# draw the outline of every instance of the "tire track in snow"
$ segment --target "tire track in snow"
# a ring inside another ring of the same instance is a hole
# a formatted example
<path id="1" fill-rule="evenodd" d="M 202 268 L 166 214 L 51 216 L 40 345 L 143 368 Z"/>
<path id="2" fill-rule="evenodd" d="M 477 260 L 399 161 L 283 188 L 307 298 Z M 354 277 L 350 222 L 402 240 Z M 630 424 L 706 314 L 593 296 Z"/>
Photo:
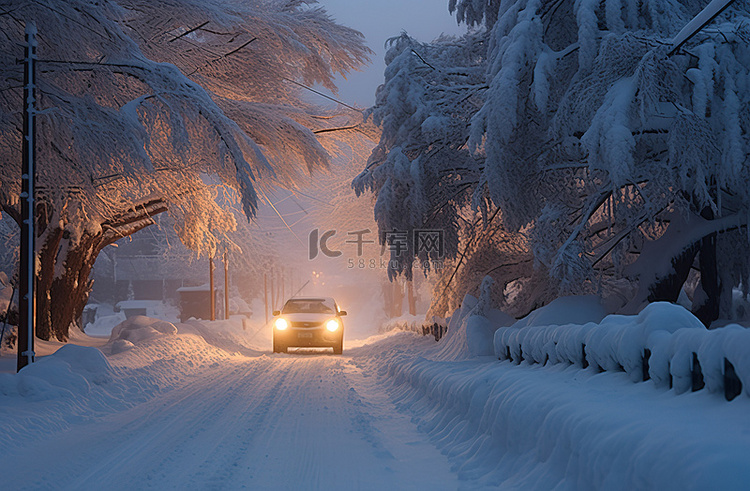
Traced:
<path id="1" fill-rule="evenodd" d="M 456 478 L 448 472 L 447 461 L 405 417 L 398 413 L 379 387 L 348 357 L 303 353 L 227 361 L 222 367 L 209 367 L 190 377 L 188 382 L 130 409 L 72 428 L 29 446 L 15 461 L 27 461 L 37 469 L 46 469 L 28 481 L 24 472 L 15 472 L 3 483 L 13 487 L 80 489 L 367 489 L 458 489 Z"/>
<path id="2" fill-rule="evenodd" d="M 125 483 L 143 476 L 147 479 L 144 487 L 150 487 L 147 482 L 174 467 L 176 459 L 169 460 L 176 452 L 186 458 L 184 448 L 197 448 L 186 444 L 187 440 L 210 429 L 216 417 L 226 410 L 227 405 L 216 405 L 216 401 L 232 396 L 231 389 L 239 379 L 245 378 L 253 371 L 260 373 L 265 371 L 270 362 L 259 359 L 251 365 L 233 366 L 230 372 L 225 368 L 207 370 L 183 387 L 175 389 L 130 410 L 107 417 L 97 423 L 74 427 L 46 441 L 30 446 L 26 452 L 30 459 L 57 476 L 54 481 L 57 487 L 79 488 L 84 487 L 125 487 Z M 200 459 L 200 451 L 194 458 Z"/>

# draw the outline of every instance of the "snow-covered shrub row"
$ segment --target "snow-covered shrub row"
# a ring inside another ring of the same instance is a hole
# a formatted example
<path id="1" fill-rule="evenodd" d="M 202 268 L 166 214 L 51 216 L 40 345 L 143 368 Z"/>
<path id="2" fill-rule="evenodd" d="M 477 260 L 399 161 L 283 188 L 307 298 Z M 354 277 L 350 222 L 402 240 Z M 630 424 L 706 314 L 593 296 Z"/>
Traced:
<path id="1" fill-rule="evenodd" d="M 709 331 L 695 316 L 680 306 L 664 302 L 658 302 L 649 305 L 636 316 L 609 315 L 599 323 L 524 326 L 517 323 L 509 327 L 501 327 L 494 333 L 494 352 L 500 360 L 524 361 L 545 364 L 568 363 L 580 366 L 590 366 L 607 371 L 625 371 L 632 382 L 642 381 L 644 376 L 644 357 L 647 356 L 648 374 L 657 386 L 667 386 L 671 383 L 678 393 L 691 389 L 693 373 L 693 352 L 697 357 L 706 387 L 710 392 L 718 392 L 724 389 L 724 358 L 734 366 L 746 394 L 750 397 L 750 330 L 734 325 Z"/>

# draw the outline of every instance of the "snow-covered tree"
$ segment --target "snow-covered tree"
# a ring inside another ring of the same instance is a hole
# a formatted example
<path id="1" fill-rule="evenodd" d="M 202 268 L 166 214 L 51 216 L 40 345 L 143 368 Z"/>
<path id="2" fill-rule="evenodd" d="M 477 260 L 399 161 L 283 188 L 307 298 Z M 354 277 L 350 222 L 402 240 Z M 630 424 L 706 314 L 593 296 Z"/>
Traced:
<path id="1" fill-rule="evenodd" d="M 389 40 L 390 48 L 386 56 L 386 82 L 378 89 L 375 106 L 371 110 L 371 116 L 382 132 L 380 141 L 373 151 L 365 169 L 353 182 L 357 194 L 369 190 L 376 192 L 375 215 L 381 234 L 381 242 L 386 240 L 386 231 L 408 232 L 409 237 L 415 229 L 439 229 L 444 232 L 445 254 L 450 259 L 458 253 L 459 233 L 465 208 L 469 207 L 471 194 L 479 182 L 481 163 L 472 157 L 467 147 L 469 120 L 481 105 L 486 87 L 482 67 L 486 46 L 480 35 L 470 35 L 459 40 L 446 37 L 429 44 L 420 43 L 405 34 Z M 425 251 L 413 251 L 413 242 L 409 240 L 405 251 L 391 249 L 389 277 L 403 273 L 411 279 L 413 261 L 436 259 Z"/>
<path id="2" fill-rule="evenodd" d="M 300 98 L 300 85 L 320 84 L 334 90 L 333 77 L 356 67 L 369 56 L 360 33 L 336 24 L 313 0 L 263 0 L 240 2 L 225 0 L 96 1 L 59 1 L 40 2 L 0 1 L 0 28 L 3 32 L 0 66 L 0 201 L 3 211 L 17 220 L 20 177 L 21 66 L 15 61 L 22 56 L 24 22 L 35 21 L 39 34 L 38 115 L 39 254 L 37 335 L 65 339 L 70 322 L 79 316 L 90 288 L 89 271 L 100 249 L 153 223 L 152 215 L 167 211 L 176 220 L 179 238 L 191 249 L 212 254 L 225 231 L 236 227 L 234 216 L 218 204 L 216 181 L 239 191 L 244 212 L 249 218 L 255 210 L 257 186 L 293 186 L 312 171 L 326 167 L 329 158 L 313 132 L 329 124 L 318 109 Z"/>
<path id="3" fill-rule="evenodd" d="M 699 251 L 701 282 L 709 303 L 695 302 L 694 310 L 707 324 L 718 316 L 718 298 L 740 282 L 748 250 L 746 226 L 750 201 L 747 190 L 748 74 L 748 13 L 744 2 L 731 7 L 677 50 L 678 35 L 694 17 L 711 18 L 700 12 L 708 3 L 700 1 L 581 1 L 574 2 L 532 1 L 508 2 L 494 14 L 487 11 L 497 4 L 488 2 L 484 11 L 485 21 L 496 15 L 498 20 L 489 26 L 488 101 L 472 121 L 473 146 L 485 154 L 489 195 L 503 210 L 506 224 L 515 229 L 530 225 L 534 255 L 564 291 L 597 290 L 627 274 L 641 280 L 630 309 L 647 300 L 675 300 Z M 734 248 L 734 253 L 716 255 L 716 247 Z M 466 21 L 480 21 L 474 10 Z M 461 2 L 456 11 L 469 15 Z M 639 254 L 639 263 L 626 269 Z"/>
<path id="4" fill-rule="evenodd" d="M 706 324 L 719 315 L 720 299 L 729 300 L 732 286 L 747 285 L 748 232 L 747 225 L 750 209 L 748 150 L 750 87 L 748 73 L 750 21 L 746 2 L 691 0 L 508 0 L 450 0 L 449 7 L 459 21 L 475 27 L 474 35 L 486 42 L 485 90 L 481 107 L 471 115 L 469 146 L 475 161 L 482 163 L 474 203 L 488 196 L 494 206 L 499 207 L 504 230 L 526 237 L 538 269 L 527 277 L 543 272 L 557 292 L 597 291 L 607 295 L 620 290 L 629 304 L 623 309 L 636 309 L 644 300 L 675 300 L 692 267 L 699 269 L 701 285 L 694 298 L 694 310 Z M 552 293 L 532 282 L 528 285 L 542 303 Z M 392 148 L 420 141 L 401 132 Z M 466 107 L 454 105 L 446 113 L 464 115 Z M 622 290 L 623 280 L 638 284 L 632 291 Z M 416 111 L 434 112 L 428 104 L 419 104 Z M 377 189 L 388 203 L 385 184 Z M 415 182 L 425 173 L 415 172 Z M 491 216 L 489 205 L 483 215 Z"/>

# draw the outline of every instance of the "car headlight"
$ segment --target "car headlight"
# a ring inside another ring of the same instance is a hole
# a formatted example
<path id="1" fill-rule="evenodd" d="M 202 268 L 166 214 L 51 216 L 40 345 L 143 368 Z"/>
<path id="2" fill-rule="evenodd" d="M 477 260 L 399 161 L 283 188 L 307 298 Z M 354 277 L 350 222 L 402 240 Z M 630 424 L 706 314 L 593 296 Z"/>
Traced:
<path id="1" fill-rule="evenodd" d="M 274 324 L 276 329 L 279 330 L 285 330 L 288 328 L 289 324 L 287 320 L 283 318 L 277 318 Z"/>
<path id="2" fill-rule="evenodd" d="M 326 324 L 326 329 L 331 332 L 334 332 L 339 329 L 340 325 L 337 319 L 330 319 Z"/>

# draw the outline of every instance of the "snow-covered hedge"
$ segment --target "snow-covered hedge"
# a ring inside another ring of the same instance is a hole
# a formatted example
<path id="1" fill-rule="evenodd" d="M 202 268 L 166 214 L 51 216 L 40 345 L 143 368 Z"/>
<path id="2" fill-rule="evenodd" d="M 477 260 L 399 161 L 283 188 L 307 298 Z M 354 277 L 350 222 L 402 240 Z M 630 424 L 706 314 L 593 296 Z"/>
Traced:
<path id="1" fill-rule="evenodd" d="M 725 375 L 734 376 L 726 372 L 734 370 L 746 394 L 750 397 L 750 330 L 734 325 L 708 331 L 698 319 L 682 307 L 664 302 L 650 304 L 637 316 L 609 315 L 599 323 L 552 325 L 541 325 L 501 327 L 495 332 L 494 349 L 499 360 L 546 364 L 567 363 L 609 371 L 625 371 L 634 383 L 651 378 L 657 386 L 672 386 L 679 394 L 695 387 L 696 379 L 711 392 L 725 391 Z"/>

